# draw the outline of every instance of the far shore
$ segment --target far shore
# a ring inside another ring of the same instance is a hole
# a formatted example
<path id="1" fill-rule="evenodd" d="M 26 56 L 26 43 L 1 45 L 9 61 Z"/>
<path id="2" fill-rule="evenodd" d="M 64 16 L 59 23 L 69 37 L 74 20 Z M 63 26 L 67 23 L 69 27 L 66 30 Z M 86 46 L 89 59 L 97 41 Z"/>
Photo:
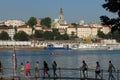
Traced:
<path id="1" fill-rule="evenodd" d="M 15 50 L 44 50 L 44 47 L 15 47 Z M 0 47 L 0 50 L 13 50 L 13 47 Z"/>

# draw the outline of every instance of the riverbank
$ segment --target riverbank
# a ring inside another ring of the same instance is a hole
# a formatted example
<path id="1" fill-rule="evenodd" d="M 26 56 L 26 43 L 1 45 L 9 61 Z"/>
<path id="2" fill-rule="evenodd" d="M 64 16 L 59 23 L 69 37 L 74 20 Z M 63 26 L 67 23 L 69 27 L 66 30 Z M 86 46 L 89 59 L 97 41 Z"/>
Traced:
<path id="1" fill-rule="evenodd" d="M 44 50 L 44 47 L 15 47 L 16 50 Z M 13 47 L 0 47 L 0 50 L 13 50 Z"/>

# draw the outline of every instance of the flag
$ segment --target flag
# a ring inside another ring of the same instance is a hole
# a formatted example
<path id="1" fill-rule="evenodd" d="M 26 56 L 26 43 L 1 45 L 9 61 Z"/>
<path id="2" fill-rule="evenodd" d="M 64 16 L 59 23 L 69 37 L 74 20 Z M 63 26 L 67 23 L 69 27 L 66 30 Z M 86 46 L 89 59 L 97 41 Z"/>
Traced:
<path id="1" fill-rule="evenodd" d="M 15 71 L 17 68 L 17 59 L 16 55 L 15 46 L 13 49 L 12 57 L 13 67 Z"/>

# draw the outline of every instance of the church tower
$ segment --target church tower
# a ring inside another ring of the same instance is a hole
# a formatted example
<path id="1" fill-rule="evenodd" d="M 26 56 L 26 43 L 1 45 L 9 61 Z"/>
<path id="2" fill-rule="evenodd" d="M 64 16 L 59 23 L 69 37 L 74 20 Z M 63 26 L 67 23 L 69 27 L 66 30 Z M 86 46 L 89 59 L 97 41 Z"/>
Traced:
<path id="1" fill-rule="evenodd" d="M 59 18 L 57 19 L 59 19 L 58 23 L 61 24 L 66 24 L 65 19 L 64 21 L 64 16 L 62 8 L 60 8 Z"/>

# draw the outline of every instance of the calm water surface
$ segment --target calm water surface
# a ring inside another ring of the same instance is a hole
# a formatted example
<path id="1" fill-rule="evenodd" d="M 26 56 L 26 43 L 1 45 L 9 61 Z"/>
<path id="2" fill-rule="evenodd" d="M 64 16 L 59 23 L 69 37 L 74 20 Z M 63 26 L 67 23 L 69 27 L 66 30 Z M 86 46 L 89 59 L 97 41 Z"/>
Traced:
<path id="1" fill-rule="evenodd" d="M 40 68 L 44 67 L 43 66 L 43 61 L 46 61 L 47 62 L 49 67 L 52 67 L 52 62 L 55 60 L 57 63 L 58 67 L 67 68 L 79 68 L 82 64 L 82 60 L 85 60 L 88 65 L 89 68 L 94 69 L 95 69 L 96 63 L 96 61 L 99 61 L 102 69 L 106 69 L 106 71 L 108 67 L 108 63 L 110 59 L 114 65 L 115 65 L 116 69 L 120 69 L 120 50 L 93 50 L 89 51 L 81 50 L 58 50 L 54 51 L 58 54 L 54 55 L 49 54 L 53 51 L 47 50 L 18 50 L 16 51 L 17 59 L 17 65 L 19 66 L 21 62 L 26 63 L 26 61 L 29 61 L 31 65 L 32 68 L 36 67 L 35 66 L 35 62 L 38 61 L 40 62 Z M 12 51 L 0 51 L 0 59 L 2 62 L 4 67 L 11 67 L 13 66 L 12 61 Z"/>

